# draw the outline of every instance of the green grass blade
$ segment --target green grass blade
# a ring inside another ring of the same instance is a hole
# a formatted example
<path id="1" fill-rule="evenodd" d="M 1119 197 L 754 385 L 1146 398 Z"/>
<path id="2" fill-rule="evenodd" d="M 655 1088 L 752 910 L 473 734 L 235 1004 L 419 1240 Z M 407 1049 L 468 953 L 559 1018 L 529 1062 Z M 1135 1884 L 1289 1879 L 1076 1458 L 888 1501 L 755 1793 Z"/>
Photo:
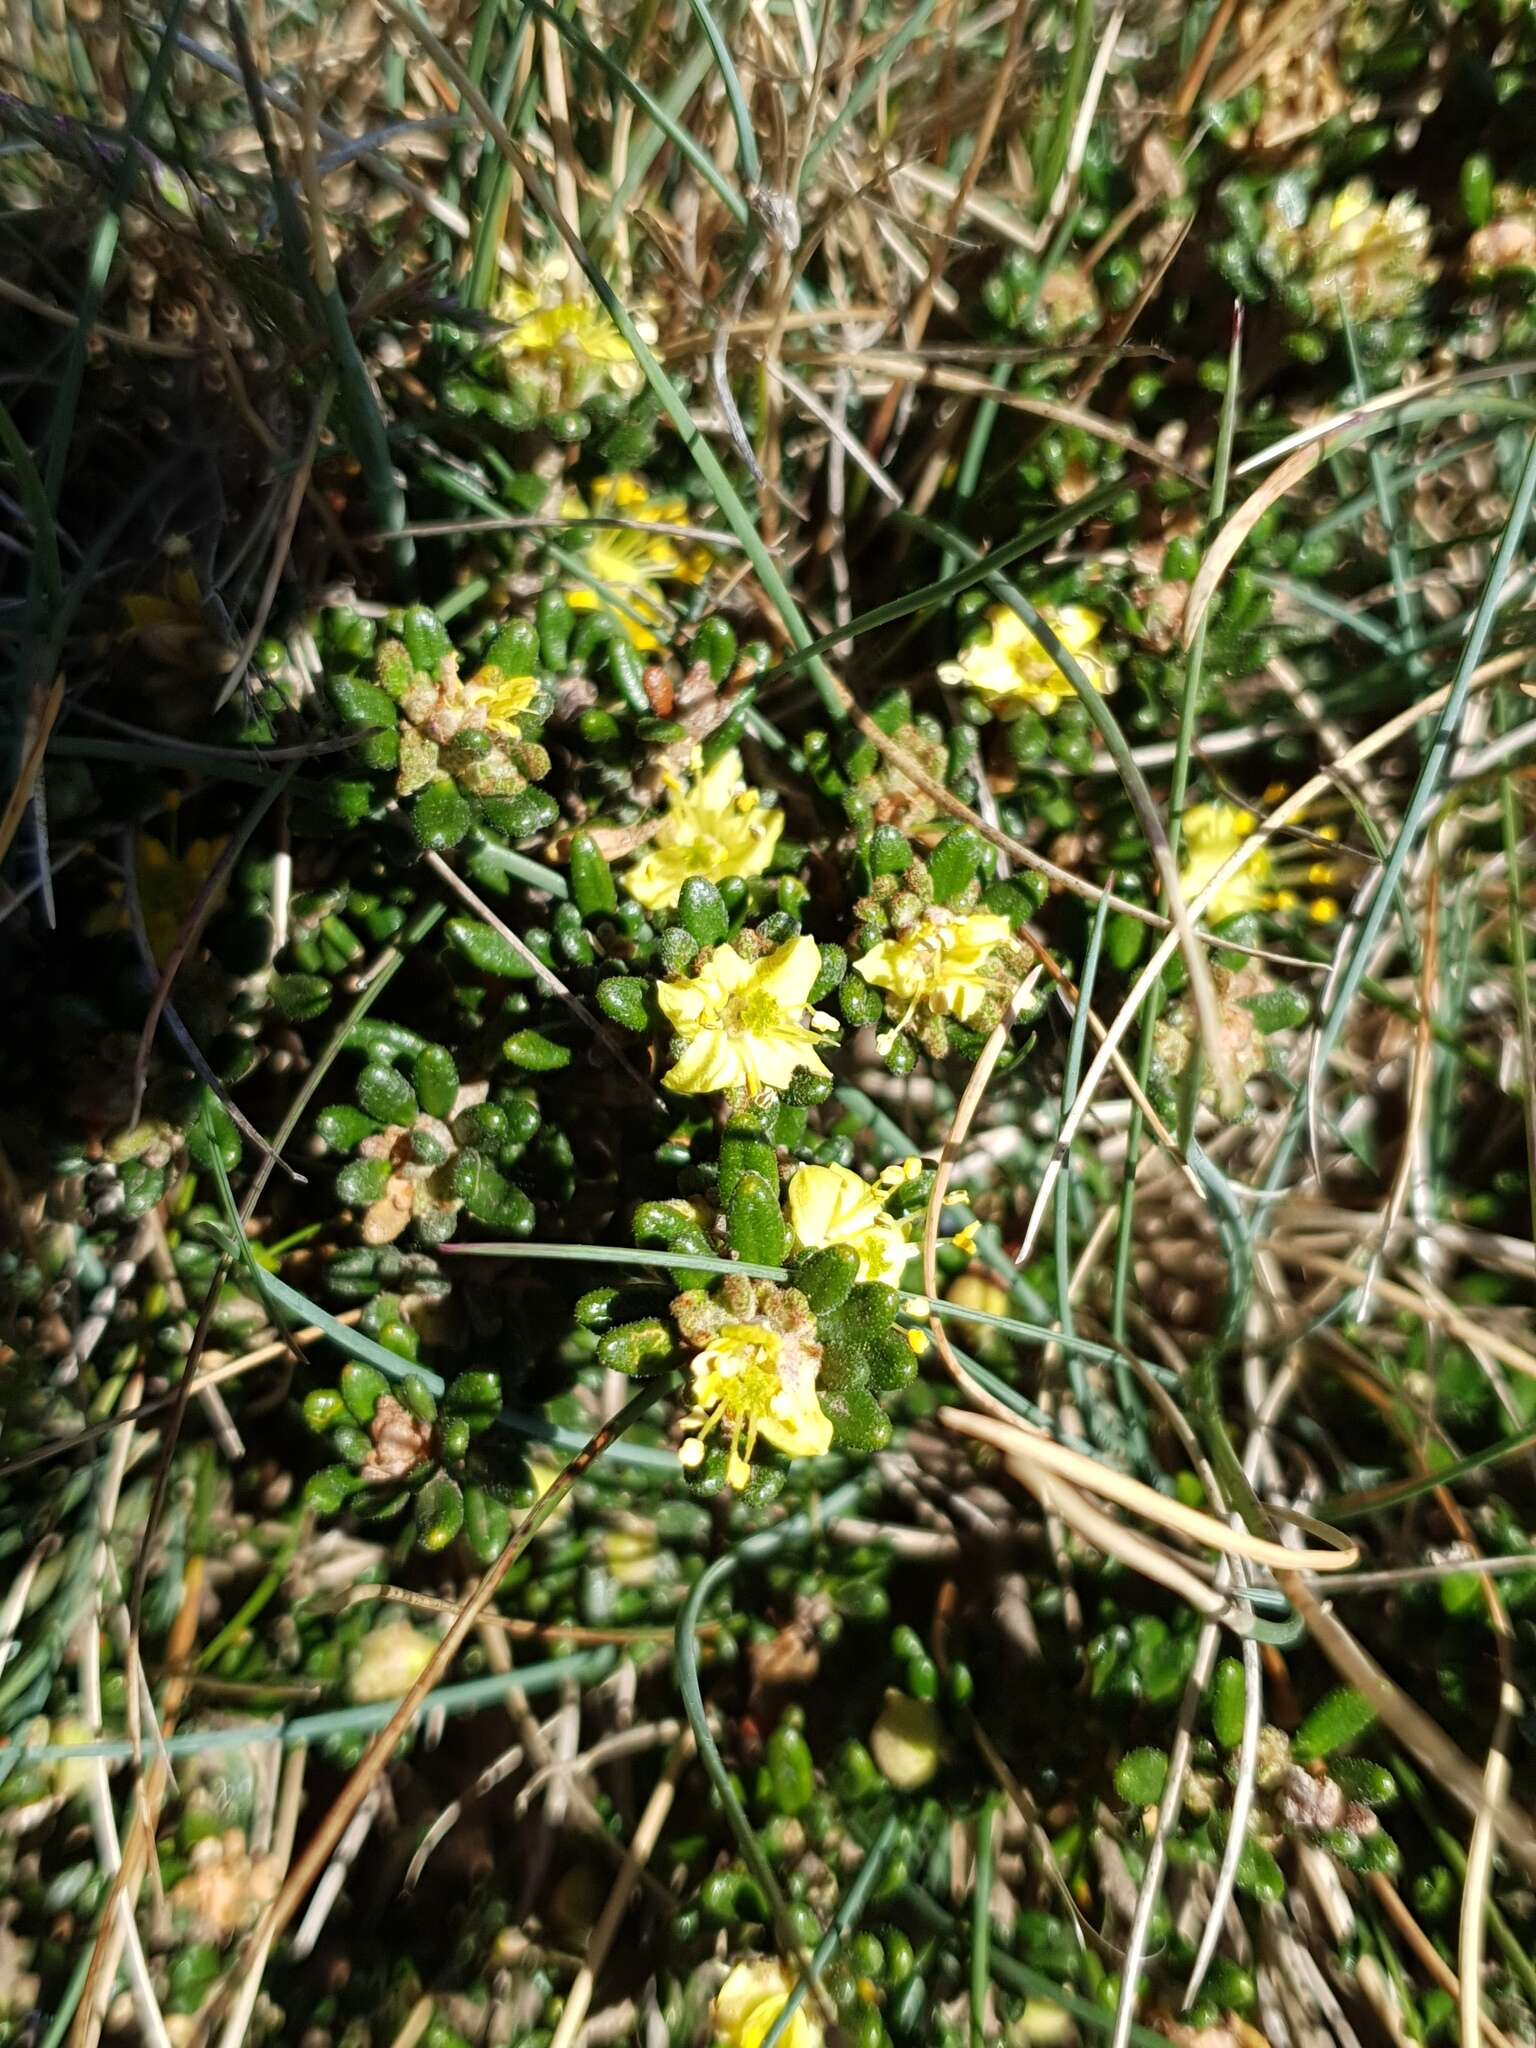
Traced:
<path id="1" fill-rule="evenodd" d="M 692 11 L 699 22 L 722 82 L 737 135 L 738 155 L 743 178 L 749 187 L 756 187 L 761 181 L 761 163 L 749 108 L 729 50 L 707 0 L 689 0 Z"/>

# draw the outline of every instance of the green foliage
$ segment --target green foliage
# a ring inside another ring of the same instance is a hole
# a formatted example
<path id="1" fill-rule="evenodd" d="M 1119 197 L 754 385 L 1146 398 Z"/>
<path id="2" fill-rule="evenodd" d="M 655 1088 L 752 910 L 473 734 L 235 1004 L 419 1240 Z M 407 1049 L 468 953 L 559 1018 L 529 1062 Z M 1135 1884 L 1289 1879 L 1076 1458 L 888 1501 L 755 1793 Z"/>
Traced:
<path id="1" fill-rule="evenodd" d="M 111 1902 L 76 1748 L 86 1721 L 129 1769 L 148 1715 L 171 1753 L 129 1976 L 96 1988 L 109 2026 L 207 2033 L 252 1989 L 248 2038 L 548 2045 L 589 1955 L 599 2028 L 757 2048 L 789 2015 L 710 2004 L 733 1968 L 812 1970 L 800 2031 L 865 2048 L 1056 2038 L 1317 2030 L 1293 1943 L 1348 2009 L 1402 2041 L 1450 2040 L 1456 2016 L 1383 1913 L 1385 1876 L 1447 1954 L 1465 1880 L 1460 1783 L 1422 1777 L 1397 1687 L 1481 1770 L 1500 1658 L 1532 1697 L 1529 1317 L 1530 789 L 1522 707 L 1536 178 L 1518 118 L 1536 69 L 1531 20 L 1490 0 L 1431 12 L 1378 0 L 1283 23 L 1142 9 L 1101 80 L 1087 0 L 1032 13 L 1023 58 L 974 5 L 816 9 L 817 64 L 774 10 L 568 10 L 479 8 L 449 44 L 415 11 L 329 65 L 324 18 L 108 35 L 32 8 L 8 70 L 0 206 L 10 278 L 0 484 L 20 537 L 0 558 L 12 668 L 3 931 L 12 1028 L 0 1121 L 1 1543 L 12 1581 L 0 1667 L 6 1969 L 0 2044 L 81 2027 L 84 1953 Z M 1252 1520 L 1240 1473 L 1265 1416 L 1264 1495 L 1360 1535 L 1372 1568 L 1435 1567 L 1334 1607 L 1390 1676 L 1369 1700 L 1344 1687 L 1266 1577 L 1227 1588 L 1262 1640 L 1259 1683 L 1222 1655 L 1192 1725 L 1180 1719 L 1206 1619 L 1122 1532 L 1066 1530 L 1032 1464 L 952 1427 L 961 1408 L 1013 1415 L 1141 1483 L 1139 1528 L 1170 1498 Z M 544 1504 L 401 1753 L 311 1962 L 281 1933 L 254 1984 L 238 1901 L 267 1897 L 278 1737 L 324 1808 L 481 1574 Z M 1513 2040 L 1536 2013 L 1519 1718 L 1500 1847 L 1485 1873 L 1484 2006 Z M 794 1001 L 724 994 L 707 1017 L 741 1085 L 669 1092 L 680 991 L 726 945 L 747 965 L 802 939 Z M 1198 954 L 1165 939 L 1164 837 L 1194 894 L 1224 817 L 1253 857 Z M 664 1782 L 668 1803 L 614 1956 L 592 1947 L 612 1871 Z M 876 1280 L 917 1248 L 940 1158 L 951 1173 L 928 1304 Z M 1184 1894 L 1209 1900 L 1232 1847 L 1237 1887 L 1196 1997 Z M 1146 1822 L 1187 1742 L 1163 1892 Z M 550 1482 L 630 1395 L 637 1403 L 555 1505 Z M 1067 648 L 1067 669 L 1015 634 L 1006 589 Z M 1328 1862 L 1355 1924 L 1316 1911 Z M 1003 123 L 977 148 L 981 110 L 1011 75 Z M 312 167 L 269 112 L 319 137 Z M 1251 834 L 1307 782 L 1301 815 Z M 959 1369 L 922 1336 L 933 1308 Z"/>
<path id="2" fill-rule="evenodd" d="M 1375 1710 L 1360 1692 L 1348 1687 L 1339 1687 L 1317 1704 L 1302 1722 L 1293 1740 L 1294 1751 L 1300 1758 L 1325 1758 L 1357 1741 L 1373 1724 L 1376 1718 Z"/>

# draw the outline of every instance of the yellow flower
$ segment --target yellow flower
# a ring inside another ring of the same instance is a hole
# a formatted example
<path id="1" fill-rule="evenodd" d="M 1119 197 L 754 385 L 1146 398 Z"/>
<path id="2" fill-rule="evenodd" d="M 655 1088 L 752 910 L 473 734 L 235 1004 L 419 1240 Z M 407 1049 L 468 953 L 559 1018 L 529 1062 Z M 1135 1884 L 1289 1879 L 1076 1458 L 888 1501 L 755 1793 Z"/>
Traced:
<path id="1" fill-rule="evenodd" d="M 352 1704 L 372 1704 L 405 1696 L 432 1658 L 437 1646 L 436 1639 L 402 1619 L 387 1622 L 365 1634 L 356 1648 L 347 1680 L 347 1695 Z"/>
<path id="2" fill-rule="evenodd" d="M 678 1455 L 685 1469 L 694 1469 L 705 1460 L 705 1440 L 722 1421 L 727 1425 L 729 1445 L 727 1481 L 737 1491 L 745 1487 L 750 1476 L 752 1455 L 759 1436 L 789 1457 L 824 1456 L 832 1442 L 832 1427 L 817 1398 L 814 1367 L 802 1345 L 787 1342 L 781 1333 L 760 1323 L 726 1323 L 691 1362 L 693 1407 L 680 1426 L 689 1434 Z"/>
<path id="3" fill-rule="evenodd" d="M 944 1759 L 944 1726 L 934 1704 L 907 1696 L 888 1687 L 883 1707 L 870 1733 L 869 1750 L 882 1774 L 901 1791 L 915 1791 L 932 1780 Z"/>
<path id="4" fill-rule="evenodd" d="M 797 1979 L 779 1958 L 771 1957 L 736 1964 L 726 1977 L 714 2001 L 712 2018 L 714 2042 L 721 2048 L 760 2048 L 784 2007 Z M 782 2048 L 822 2048 L 823 2030 L 808 1997 L 802 2001 L 780 2036 Z"/>
<path id="5" fill-rule="evenodd" d="M 577 522 L 593 515 L 638 522 L 628 526 L 596 526 L 579 556 L 587 581 L 566 592 L 574 610 L 606 610 L 614 616 L 638 651 L 653 651 L 662 646 L 653 628 L 663 624 L 667 615 L 661 585 L 669 581 L 697 585 L 707 572 L 711 559 L 706 547 L 681 544 L 673 535 L 648 529 L 686 523 L 688 504 L 682 496 L 652 497 L 641 479 L 626 472 L 598 478 L 592 486 L 590 506 L 576 491 L 568 494 L 561 509 L 565 517 Z"/>
<path id="6" fill-rule="evenodd" d="M 155 661 L 189 676 L 204 676 L 227 669 L 234 658 L 209 623 L 197 574 L 181 560 L 186 544 L 173 538 L 168 548 L 159 591 L 132 592 L 121 599 L 121 607 L 126 623 L 119 637 L 125 643 L 135 645 Z"/>
<path id="7" fill-rule="evenodd" d="M 1252 832 L 1257 822 L 1254 814 L 1226 801 L 1214 801 L 1193 806 L 1183 814 L 1180 886 L 1187 901 L 1199 893 Z M 1223 884 L 1202 914 L 1207 922 L 1216 923 L 1273 905 L 1273 864 L 1266 848 L 1261 847 L 1239 873 Z"/>
<path id="8" fill-rule="evenodd" d="M 1046 715 L 1075 694 L 1069 679 L 1011 606 L 992 606 L 984 614 L 992 636 L 963 650 L 955 661 L 939 665 L 940 681 L 973 689 L 999 720 L 1010 721 L 1029 709 Z M 1039 614 L 1101 695 L 1113 692 L 1118 678 L 1115 666 L 1093 651 L 1104 627 L 1102 618 L 1082 605 L 1039 606 Z"/>
<path id="9" fill-rule="evenodd" d="M 161 840 L 148 833 L 138 836 L 135 855 L 135 881 L 147 939 L 156 964 L 163 966 L 177 945 L 184 926 L 203 887 L 228 843 L 226 839 L 192 841 L 178 857 Z M 115 911 L 104 917 L 93 917 L 87 929 L 93 933 L 122 927 L 122 913 Z"/>
<path id="10" fill-rule="evenodd" d="M 844 1245 L 859 1257 L 858 1280 L 899 1286 L 909 1256 L 906 1238 L 899 1222 L 887 1212 L 881 1189 L 869 1185 L 848 1168 L 807 1164 L 798 1167 L 788 1184 L 787 1197 L 790 1226 L 797 1248 L 803 1252 Z"/>
<path id="11" fill-rule="evenodd" d="M 885 1205 L 898 1190 L 920 1177 L 925 1169 L 922 1159 L 910 1157 L 883 1169 L 872 1186 L 846 1167 L 808 1164 L 798 1167 L 788 1183 L 787 1198 L 790 1226 L 796 1250 L 806 1253 L 838 1245 L 853 1251 L 860 1261 L 857 1280 L 899 1287 L 911 1253 L 912 1237 L 920 1235 L 925 1212 L 920 1208 L 897 1218 Z M 957 1232 L 951 1241 L 968 1253 L 974 1249 L 975 1222 Z M 906 1314 L 927 1314 L 927 1303 L 914 1295 L 905 1305 Z M 948 1201 L 962 1207 L 968 1199 L 956 1190 Z M 908 1332 L 909 1344 L 918 1333 Z"/>
<path id="12" fill-rule="evenodd" d="M 607 1530 L 600 1540 L 600 1551 L 610 1577 L 618 1584 L 627 1588 L 645 1587 L 656 1579 L 660 1570 L 660 1553 L 659 1540 L 652 1525 L 643 1524 Z"/>
<path id="13" fill-rule="evenodd" d="M 853 964 L 867 982 L 896 996 L 907 1005 L 902 1019 L 880 1041 L 882 1047 L 909 1022 L 918 1007 L 969 1024 L 995 991 L 986 973 L 994 952 L 1011 937 L 1011 924 L 1005 916 L 983 913 L 955 915 L 932 908 L 908 934 L 879 943 Z"/>
<path id="14" fill-rule="evenodd" d="M 142 632 L 149 628 L 170 626 L 187 630 L 202 630 L 202 594 L 196 574 L 189 568 L 168 566 L 163 579 L 164 593 L 129 593 L 121 601 L 129 632 Z"/>
<path id="15" fill-rule="evenodd" d="M 639 392 L 645 377 L 626 340 L 583 279 L 575 290 L 567 290 L 569 264 L 563 252 L 556 252 L 504 288 L 494 311 L 507 330 L 498 344 L 510 378 L 518 382 L 535 382 L 538 396 L 548 410 L 571 409 L 594 390 L 605 387 L 627 397 Z M 640 310 L 630 315 L 643 340 L 652 345 L 657 340 L 656 322 Z"/>
<path id="16" fill-rule="evenodd" d="M 488 666 L 463 687 L 467 703 L 484 711 L 486 727 L 497 733 L 514 736 L 518 734 L 517 720 L 533 703 L 539 688 L 538 678 L 533 675 L 508 675 Z"/>
<path id="17" fill-rule="evenodd" d="M 1324 888 L 1339 878 L 1334 863 L 1314 860 L 1303 848 L 1277 859 L 1267 845 L 1259 848 L 1240 871 L 1223 884 L 1201 915 L 1211 925 L 1255 911 L 1293 912 L 1303 907 L 1303 894 L 1284 883 L 1303 879 L 1296 863 L 1305 861 L 1304 878 L 1308 889 Z M 1196 896 L 1257 827 L 1257 816 L 1240 806 L 1221 800 L 1193 805 L 1183 816 L 1180 884 L 1186 899 Z M 1329 923 L 1338 917 L 1338 904 L 1331 896 L 1320 895 L 1305 900 L 1306 915 L 1315 923 Z M 1336 835 L 1326 826 L 1317 836 L 1327 839 Z"/>
<path id="18" fill-rule="evenodd" d="M 996 1280 L 984 1275 L 968 1272 L 958 1276 L 950 1285 L 944 1298 L 956 1307 L 974 1310 L 989 1316 L 1008 1316 L 1010 1308 L 1009 1291 Z"/>
<path id="19" fill-rule="evenodd" d="M 682 1057 L 663 1078 L 664 1085 L 678 1094 L 701 1094 L 739 1088 L 749 1092 L 786 1087 L 799 1068 L 831 1078 L 817 1052 L 817 1033 L 836 1030 L 835 1020 L 814 1011 L 805 1022 L 810 991 L 821 970 L 820 954 L 814 940 L 804 936 L 788 941 L 763 958 L 750 963 L 729 946 L 720 946 L 689 980 L 659 985 L 658 999 L 664 1015 L 686 1044 Z"/>
<path id="20" fill-rule="evenodd" d="M 759 793 L 745 784 L 740 752 L 728 747 L 706 772 L 700 751 L 694 751 L 690 784 L 674 784 L 669 792 L 668 814 L 648 848 L 623 876 L 628 892 L 648 910 L 676 906 L 684 882 L 695 875 L 716 884 L 730 876 L 749 877 L 764 873 L 771 861 L 783 829 L 783 813 L 763 803 Z"/>
<path id="21" fill-rule="evenodd" d="M 1319 198 L 1300 234 L 1309 291 L 1320 321 L 1336 328 L 1351 320 L 1396 318 L 1411 310 L 1424 288 L 1435 280 L 1440 266 L 1428 256 L 1433 224 L 1428 210 L 1409 192 L 1397 192 L 1384 203 L 1376 200 L 1369 180 L 1353 178 L 1331 198 Z"/>

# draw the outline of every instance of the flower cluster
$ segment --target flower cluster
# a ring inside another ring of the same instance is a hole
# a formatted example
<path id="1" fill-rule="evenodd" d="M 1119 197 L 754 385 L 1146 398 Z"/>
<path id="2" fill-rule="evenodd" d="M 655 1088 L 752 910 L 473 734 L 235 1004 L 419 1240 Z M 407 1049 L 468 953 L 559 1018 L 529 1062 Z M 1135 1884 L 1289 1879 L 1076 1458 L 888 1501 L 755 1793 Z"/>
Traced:
<path id="1" fill-rule="evenodd" d="M 1398 319 L 1411 312 L 1440 269 L 1428 252 L 1433 227 L 1427 210 L 1408 192 L 1398 192 L 1384 203 L 1376 199 L 1367 178 L 1354 178 L 1333 194 L 1319 197 L 1302 220 L 1295 221 L 1285 202 L 1272 200 L 1266 213 L 1267 251 L 1279 275 L 1297 281 L 1305 290 L 1313 317 L 1331 328 Z"/>
<path id="2" fill-rule="evenodd" d="M 867 982 L 891 995 L 901 1007 L 899 1016 L 882 1037 L 882 1049 L 917 1018 L 952 1018 L 965 1025 L 977 1022 L 1004 991 L 995 970 L 998 954 L 1012 939 L 1009 919 L 986 912 L 958 913 L 932 905 L 919 920 L 898 936 L 882 941 L 854 962 L 855 971 Z"/>
<path id="3" fill-rule="evenodd" d="M 740 1492 L 752 1478 L 752 1460 L 759 1438 L 789 1458 L 820 1457 L 832 1447 L 832 1425 L 820 1403 L 816 1387 L 823 1357 L 809 1305 L 798 1291 L 729 1276 L 717 1298 L 684 1294 L 672 1309 L 686 1340 L 696 1347 L 690 1366 L 691 1405 L 680 1426 L 685 1438 L 678 1456 L 685 1470 L 697 1473 L 705 1464 L 712 1436 L 719 1429 L 725 1449 L 724 1483 Z"/>
<path id="4" fill-rule="evenodd" d="M 569 261 L 563 252 L 554 252 L 505 286 L 494 310 L 505 329 L 497 344 L 507 380 L 543 414 L 573 409 L 597 391 L 608 390 L 628 398 L 643 386 L 643 373 L 625 338 L 583 278 L 573 280 Z M 630 310 L 637 331 L 649 346 L 658 339 L 654 318 L 641 308 Z"/>

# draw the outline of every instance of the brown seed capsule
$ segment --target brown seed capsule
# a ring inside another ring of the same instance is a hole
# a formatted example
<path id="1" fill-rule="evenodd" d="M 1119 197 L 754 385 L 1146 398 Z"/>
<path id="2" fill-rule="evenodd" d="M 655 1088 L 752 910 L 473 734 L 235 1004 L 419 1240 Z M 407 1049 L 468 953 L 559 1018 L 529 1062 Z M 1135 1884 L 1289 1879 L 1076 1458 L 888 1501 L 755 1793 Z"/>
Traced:
<path id="1" fill-rule="evenodd" d="M 642 676 L 642 685 L 647 699 L 654 714 L 660 717 L 669 717 L 674 707 L 674 694 L 671 679 L 665 670 L 658 665 L 653 664 L 646 667 Z"/>

